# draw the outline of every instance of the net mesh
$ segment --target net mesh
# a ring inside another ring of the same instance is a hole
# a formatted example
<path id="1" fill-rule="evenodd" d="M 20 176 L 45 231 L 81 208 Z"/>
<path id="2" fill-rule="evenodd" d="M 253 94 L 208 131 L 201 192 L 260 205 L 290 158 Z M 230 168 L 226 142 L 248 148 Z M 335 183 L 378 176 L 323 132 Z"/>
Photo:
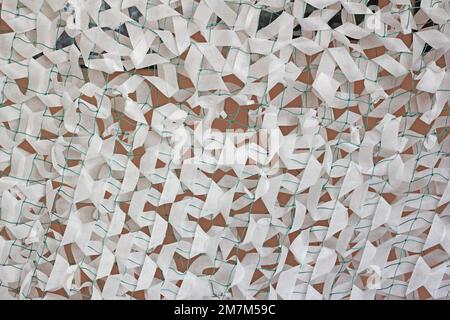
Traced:
<path id="1" fill-rule="evenodd" d="M 0 197 L 0 297 L 8 299 L 145 299 L 206 298 L 231 299 L 447 299 L 450 292 L 449 261 L 450 257 L 448 103 L 450 80 L 446 64 L 448 57 L 448 1 L 174 1 L 35 1 L 5 0 L 1 2 L 0 41 Z M 244 134 L 270 130 L 282 133 L 273 154 L 244 137 L 232 148 L 221 135 L 202 141 L 199 153 L 193 153 L 198 125 L 213 132 Z M 247 150 L 243 163 L 221 164 L 219 157 Z M 174 155 L 181 145 L 180 161 Z M 368 22 L 378 22 L 372 30 Z"/>

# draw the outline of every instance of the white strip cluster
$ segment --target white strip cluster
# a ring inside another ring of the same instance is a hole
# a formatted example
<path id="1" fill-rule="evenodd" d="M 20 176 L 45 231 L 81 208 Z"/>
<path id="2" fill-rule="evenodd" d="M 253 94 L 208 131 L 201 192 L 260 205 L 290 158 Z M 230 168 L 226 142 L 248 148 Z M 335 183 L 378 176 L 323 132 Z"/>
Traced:
<path id="1" fill-rule="evenodd" d="M 0 299 L 375 299 L 446 299 L 450 293 L 450 160 L 449 125 L 450 72 L 447 67 L 450 57 L 450 7 L 448 1 L 270 0 L 2 0 L 1 4 L 0 41 Z"/>

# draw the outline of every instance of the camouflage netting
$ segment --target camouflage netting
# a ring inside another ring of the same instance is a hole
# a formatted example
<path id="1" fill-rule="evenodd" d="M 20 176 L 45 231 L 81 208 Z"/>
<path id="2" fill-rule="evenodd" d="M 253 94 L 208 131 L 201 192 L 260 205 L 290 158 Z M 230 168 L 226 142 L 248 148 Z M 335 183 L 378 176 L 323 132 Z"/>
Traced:
<path id="1" fill-rule="evenodd" d="M 0 28 L 0 299 L 447 299 L 450 293 L 450 196 L 449 119 L 450 73 L 447 67 L 450 56 L 450 6 L 448 1 L 286 0 L 148 0 L 2 0 Z"/>

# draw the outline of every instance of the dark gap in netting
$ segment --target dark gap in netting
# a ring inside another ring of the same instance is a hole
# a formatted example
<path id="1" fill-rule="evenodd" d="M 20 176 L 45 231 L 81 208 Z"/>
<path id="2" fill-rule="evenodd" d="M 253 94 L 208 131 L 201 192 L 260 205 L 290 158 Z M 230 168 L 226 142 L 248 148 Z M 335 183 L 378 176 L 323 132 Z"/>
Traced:
<path id="1" fill-rule="evenodd" d="M 297 38 L 301 36 L 302 36 L 301 26 L 299 23 L 293 30 L 293 38 Z"/>
<path id="2" fill-rule="evenodd" d="M 65 47 L 70 46 L 75 43 L 75 39 L 69 36 L 66 32 L 67 31 L 63 31 L 61 35 L 59 37 L 56 42 L 56 49 L 59 50 Z"/>
<path id="3" fill-rule="evenodd" d="M 360 40 L 347 36 L 346 36 L 348 40 L 352 43 L 357 44 L 359 41 Z"/>
<path id="4" fill-rule="evenodd" d="M 91 28 L 99 26 L 95 23 L 95 22 L 90 16 L 89 19 L 88 28 Z"/>
<path id="5" fill-rule="evenodd" d="M 357 25 L 361 24 L 364 20 L 365 19 L 365 15 L 363 14 L 355 14 L 354 16 L 355 20 L 355 24 Z"/>
<path id="6" fill-rule="evenodd" d="M 142 17 L 142 13 L 140 12 L 136 6 L 131 6 L 133 7 L 128 8 L 128 10 L 130 18 L 137 22 L 139 22 L 139 18 Z"/>
<path id="7" fill-rule="evenodd" d="M 333 29 L 337 28 L 342 25 L 342 22 L 341 11 L 339 11 L 330 19 L 328 23 L 331 28 Z"/>
<path id="8" fill-rule="evenodd" d="M 85 65 L 84 60 L 81 56 L 78 61 L 78 63 L 80 67 L 80 68 L 84 69 L 88 69 L 89 68 Z"/>
<path id="9" fill-rule="evenodd" d="M 121 24 L 115 31 L 127 37 L 129 37 L 128 31 L 126 26 L 125 24 Z"/>
<path id="10" fill-rule="evenodd" d="M 90 52 L 89 55 L 88 59 L 90 60 L 93 59 L 97 59 L 103 57 L 103 54 L 95 52 Z"/>
<path id="11" fill-rule="evenodd" d="M 260 12 L 257 30 L 259 30 L 267 26 L 271 23 L 281 15 L 281 12 L 276 12 L 276 13 L 268 11 L 263 10 Z"/>
<path id="12" fill-rule="evenodd" d="M 431 20 L 429 20 L 423 25 L 422 29 L 429 28 L 435 26 L 434 22 L 430 19 Z"/>
<path id="13" fill-rule="evenodd" d="M 369 0 L 366 5 L 367 7 L 372 6 L 378 6 L 378 2 L 380 1 L 376 0 Z"/>
<path id="14" fill-rule="evenodd" d="M 425 43 L 425 46 L 424 46 L 422 54 L 425 54 L 432 50 L 432 48 L 429 44 Z"/>
<path id="15" fill-rule="evenodd" d="M 420 9 L 421 0 L 416 0 L 414 3 L 413 12 L 414 16 Z"/>
<path id="16" fill-rule="evenodd" d="M 110 5 L 104 0 L 102 0 L 102 3 L 99 10 L 100 12 L 103 11 L 110 9 L 111 9 Z"/>
<path id="17" fill-rule="evenodd" d="M 312 12 L 316 10 L 317 9 L 313 6 L 307 3 L 306 6 L 304 14 L 304 18 L 306 18 L 310 16 Z"/>
<path id="18" fill-rule="evenodd" d="M 32 58 L 35 60 L 36 60 L 40 57 L 44 55 L 43 54 L 42 52 L 40 53 L 39 53 L 33 56 Z"/>

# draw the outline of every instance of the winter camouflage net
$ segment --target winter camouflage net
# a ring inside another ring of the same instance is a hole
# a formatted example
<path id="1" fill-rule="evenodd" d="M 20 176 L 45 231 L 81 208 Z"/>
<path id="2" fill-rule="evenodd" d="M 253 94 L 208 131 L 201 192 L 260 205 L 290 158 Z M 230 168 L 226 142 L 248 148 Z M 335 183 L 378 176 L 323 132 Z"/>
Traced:
<path id="1" fill-rule="evenodd" d="M 450 294 L 450 166 L 449 119 L 450 73 L 447 67 L 450 57 L 450 1 L 282 0 L 5 0 L 0 1 L 0 299 L 447 299 Z"/>

